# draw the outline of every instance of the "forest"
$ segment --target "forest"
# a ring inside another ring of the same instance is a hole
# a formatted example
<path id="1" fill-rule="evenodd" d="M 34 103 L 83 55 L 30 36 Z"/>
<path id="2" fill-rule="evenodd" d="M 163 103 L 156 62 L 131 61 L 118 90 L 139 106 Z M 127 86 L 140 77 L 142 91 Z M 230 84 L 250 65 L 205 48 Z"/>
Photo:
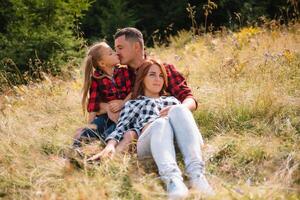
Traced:
<path id="1" fill-rule="evenodd" d="M 32 81 L 37 81 L 43 78 L 41 72 L 56 76 L 61 74 L 79 63 L 84 51 L 84 47 L 96 41 L 105 40 L 113 46 L 113 36 L 117 29 L 129 26 L 137 27 L 143 32 L 147 46 L 152 47 L 156 45 L 168 45 L 170 36 L 174 36 L 181 30 L 192 31 L 194 35 L 198 35 L 226 30 L 234 31 L 246 26 L 260 26 L 264 24 L 288 24 L 298 20 L 299 16 L 299 0 L 268 0 L 264 1 L 254 0 L 241 1 L 237 0 L 200 1 L 188 0 L 139 1 L 135 0 L 126 1 L 120 0 L 107 1 L 101 0 L 94 1 L 84 0 L 0 0 L 0 18 L 1 22 L 0 31 L 0 91 L 18 84 L 26 84 Z"/>

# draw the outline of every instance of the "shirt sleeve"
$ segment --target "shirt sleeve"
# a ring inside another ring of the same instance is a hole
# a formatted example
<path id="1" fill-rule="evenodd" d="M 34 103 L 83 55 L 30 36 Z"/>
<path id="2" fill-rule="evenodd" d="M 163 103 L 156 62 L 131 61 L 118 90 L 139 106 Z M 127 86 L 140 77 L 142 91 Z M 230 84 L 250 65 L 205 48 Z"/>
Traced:
<path id="1" fill-rule="evenodd" d="M 172 97 L 168 97 L 170 98 L 167 102 L 168 106 L 181 104 L 181 102 L 177 99 L 175 97 L 171 96 Z"/>
<path id="2" fill-rule="evenodd" d="M 123 135 L 126 131 L 130 130 L 132 122 L 132 120 L 138 116 L 138 109 L 135 109 L 130 102 L 126 102 L 120 114 L 120 117 L 117 124 L 116 129 L 105 139 L 106 143 L 107 141 L 113 139 L 117 141 L 118 142 L 122 139 Z"/>
<path id="3" fill-rule="evenodd" d="M 182 74 L 178 72 L 176 68 L 172 65 L 168 64 L 165 64 L 166 72 L 167 70 L 168 80 L 168 86 L 167 90 L 171 93 L 171 95 L 175 97 L 182 102 L 188 97 L 190 97 L 194 99 L 197 106 L 197 102 L 192 93 L 191 89 L 187 85 L 186 79 L 182 76 Z"/>
<path id="4" fill-rule="evenodd" d="M 100 96 L 98 86 L 99 85 L 98 81 L 93 78 L 92 77 L 92 82 L 89 91 L 89 97 L 88 101 L 87 110 L 89 112 L 98 112 L 100 109 Z"/>

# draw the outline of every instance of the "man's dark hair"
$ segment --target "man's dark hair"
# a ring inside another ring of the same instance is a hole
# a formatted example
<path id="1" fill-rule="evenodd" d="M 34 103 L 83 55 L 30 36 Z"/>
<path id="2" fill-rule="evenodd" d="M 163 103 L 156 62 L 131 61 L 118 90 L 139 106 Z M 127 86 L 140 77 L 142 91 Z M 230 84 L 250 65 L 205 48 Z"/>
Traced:
<path id="1" fill-rule="evenodd" d="M 117 30 L 117 31 L 114 36 L 114 39 L 118 39 L 117 38 L 122 36 L 124 35 L 126 40 L 130 40 L 132 41 L 139 42 L 139 44 L 140 44 L 142 48 L 144 48 L 144 44 L 143 35 L 139 30 L 133 27 L 128 27 L 121 29 Z"/>

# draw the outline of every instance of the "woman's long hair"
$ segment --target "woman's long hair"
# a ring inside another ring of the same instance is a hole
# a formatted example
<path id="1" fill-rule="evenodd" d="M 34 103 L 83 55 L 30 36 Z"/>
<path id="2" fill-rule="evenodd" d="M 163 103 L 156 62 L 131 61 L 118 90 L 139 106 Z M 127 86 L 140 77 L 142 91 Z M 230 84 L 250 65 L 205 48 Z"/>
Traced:
<path id="1" fill-rule="evenodd" d="M 83 112 L 84 114 L 87 108 L 87 100 L 88 92 L 90 88 L 94 71 L 98 66 L 98 61 L 101 60 L 102 55 L 101 53 L 101 49 L 108 45 L 104 42 L 98 42 L 96 43 L 90 47 L 84 60 L 82 66 L 83 64 L 84 72 L 84 81 L 82 91 L 83 92 L 82 99 L 82 106 Z"/>
<path id="2" fill-rule="evenodd" d="M 152 65 L 158 65 L 162 73 L 164 82 L 163 86 L 160 92 L 159 93 L 160 97 L 162 95 L 167 95 L 166 90 L 168 83 L 167 75 L 166 70 L 164 66 L 158 62 L 152 59 L 148 60 L 146 60 L 138 69 L 134 86 L 132 95 L 132 99 L 136 99 L 139 95 L 144 95 L 144 91 L 145 87 L 144 84 L 144 80 L 150 69 Z"/>

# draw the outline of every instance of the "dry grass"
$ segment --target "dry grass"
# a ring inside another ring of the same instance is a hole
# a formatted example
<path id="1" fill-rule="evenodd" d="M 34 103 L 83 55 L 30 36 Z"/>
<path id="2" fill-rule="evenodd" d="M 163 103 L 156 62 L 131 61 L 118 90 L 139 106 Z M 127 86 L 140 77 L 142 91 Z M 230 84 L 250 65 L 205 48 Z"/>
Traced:
<path id="1" fill-rule="evenodd" d="M 167 62 L 175 64 L 186 75 L 196 97 L 199 101 L 199 108 L 194 114 L 206 141 L 204 152 L 208 177 L 218 195 L 214 199 L 300 199 L 300 74 L 300 24 L 291 27 L 268 30 L 256 28 L 247 28 L 238 33 L 223 33 L 216 36 L 208 35 L 194 39 L 189 33 L 180 32 L 180 37 L 169 38 L 172 42 L 170 46 L 151 49 L 153 55 Z M 43 84 L 15 87 L 13 94 L 0 97 L 0 197 L 7 199 L 165 199 L 165 195 L 163 187 L 154 171 L 144 169 L 136 160 L 135 155 L 117 158 L 112 162 L 107 161 L 87 168 L 77 169 L 64 160 L 62 155 L 69 148 L 74 131 L 85 122 L 80 108 L 80 96 L 81 78 L 77 72 L 79 79 L 67 82 L 47 79 Z M 191 194 L 189 199 L 198 199 L 197 194 Z"/>

